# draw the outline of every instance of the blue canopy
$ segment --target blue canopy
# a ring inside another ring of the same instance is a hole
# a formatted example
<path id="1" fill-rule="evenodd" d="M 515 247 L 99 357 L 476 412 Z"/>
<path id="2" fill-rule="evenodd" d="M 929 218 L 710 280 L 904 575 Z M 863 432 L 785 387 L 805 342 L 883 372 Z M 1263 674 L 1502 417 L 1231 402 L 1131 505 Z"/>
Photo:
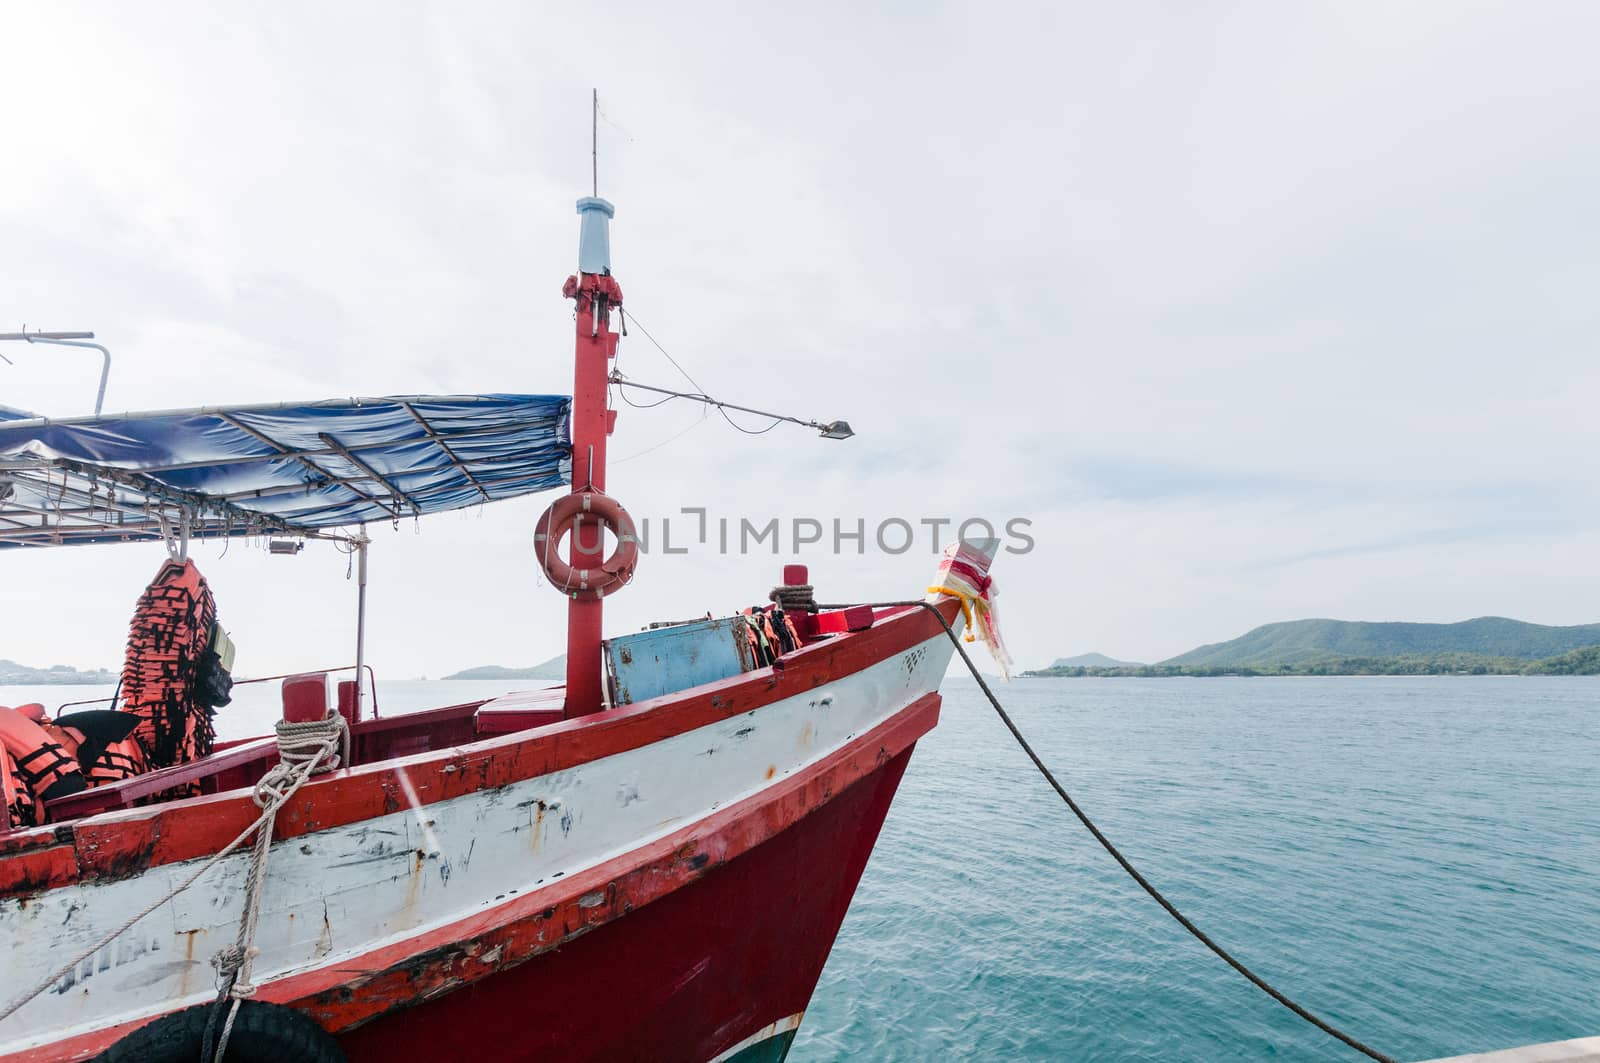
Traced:
<path id="1" fill-rule="evenodd" d="M 567 396 L 494 394 L 357 398 L 285 405 L 221 407 L 60 420 L 0 420 L 0 547 L 151 540 L 186 531 L 194 538 L 272 534 L 307 535 L 342 526 L 415 517 L 547 490 L 571 482 L 570 400 Z"/>

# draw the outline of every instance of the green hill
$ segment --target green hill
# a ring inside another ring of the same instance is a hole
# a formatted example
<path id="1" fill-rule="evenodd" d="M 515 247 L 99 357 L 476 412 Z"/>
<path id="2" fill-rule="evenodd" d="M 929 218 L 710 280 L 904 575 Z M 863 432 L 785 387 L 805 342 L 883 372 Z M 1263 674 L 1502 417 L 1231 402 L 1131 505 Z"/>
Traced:
<path id="1" fill-rule="evenodd" d="M 447 680 L 560 680 L 566 677 L 566 656 L 562 654 L 536 666 L 519 668 L 491 665 L 474 667 L 443 677 Z"/>
<path id="2" fill-rule="evenodd" d="M 1556 675 L 1600 675 L 1600 645 L 1586 647 L 1536 662 L 1526 668 L 1527 674 Z"/>
<path id="3" fill-rule="evenodd" d="M 1160 663 L 1164 666 L 1227 668 L 1302 665 L 1334 658 L 1381 658 L 1465 654 L 1532 661 L 1545 659 L 1600 645 L 1600 624 L 1560 627 L 1533 624 L 1499 617 L 1484 617 L 1452 624 L 1436 624 L 1393 622 L 1355 622 L 1321 619 L 1312 619 L 1263 625 L 1231 641 L 1203 646 Z"/>

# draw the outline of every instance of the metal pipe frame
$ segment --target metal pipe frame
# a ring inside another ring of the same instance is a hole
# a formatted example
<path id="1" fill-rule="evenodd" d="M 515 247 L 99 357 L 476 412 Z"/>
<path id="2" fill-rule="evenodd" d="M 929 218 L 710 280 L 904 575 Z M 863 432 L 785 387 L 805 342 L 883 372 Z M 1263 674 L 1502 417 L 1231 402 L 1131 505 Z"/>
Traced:
<path id="1" fill-rule="evenodd" d="M 41 343 L 98 350 L 102 356 L 103 362 L 93 414 L 98 417 L 102 411 L 111 365 L 111 355 L 108 349 L 99 343 L 91 342 L 94 338 L 94 332 L 48 332 L 38 331 L 30 333 L 25 330 L 19 333 L 0 333 L 0 341 L 19 340 L 31 343 Z"/>

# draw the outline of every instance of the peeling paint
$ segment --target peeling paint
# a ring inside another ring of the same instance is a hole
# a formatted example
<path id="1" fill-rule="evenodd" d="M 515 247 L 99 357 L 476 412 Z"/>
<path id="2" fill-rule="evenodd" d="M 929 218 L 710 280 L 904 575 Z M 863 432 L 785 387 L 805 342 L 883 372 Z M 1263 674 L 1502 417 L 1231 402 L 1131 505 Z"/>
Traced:
<path id="1" fill-rule="evenodd" d="M 263 986 L 300 980 L 309 961 L 349 979 L 348 985 L 315 990 L 332 1003 L 354 1001 L 353 1021 L 368 1021 L 384 1011 L 360 987 L 380 975 L 364 951 L 370 943 L 421 926 L 440 927 L 483 911 L 491 896 L 502 903 L 533 883 L 571 883 L 564 909 L 542 908 L 548 931 L 528 930 L 527 944 L 511 950 L 491 935 L 474 939 L 470 953 L 459 947 L 414 953 L 403 964 L 417 979 L 410 989 L 396 984 L 395 1007 L 449 989 L 589 930 L 649 900 L 652 890 L 676 888 L 664 876 L 698 874 L 729 859 L 722 846 L 684 851 L 628 889 L 598 890 L 586 871 L 611 854 L 628 852 L 656 833 L 696 823 L 762 789 L 762 783 L 799 773 L 815 758 L 808 750 L 838 751 L 850 735 L 872 729 L 910 703 L 898 695 L 901 661 L 896 655 L 838 682 L 838 704 L 821 713 L 811 694 L 794 695 L 739 715 L 533 777 L 516 779 L 494 790 L 460 790 L 465 780 L 452 780 L 440 797 L 442 764 L 425 778 L 420 765 L 412 767 L 421 800 L 408 803 L 393 773 L 372 787 L 373 806 L 381 789 L 384 818 L 340 822 L 336 806 L 323 814 L 323 822 L 343 823 L 274 845 L 256 973 Z M 184 978 L 210 973 L 200 935 L 212 929 L 231 939 L 249 855 L 240 851 L 201 879 L 151 923 L 165 925 L 163 956 L 128 956 L 126 975 L 95 977 L 123 962 L 115 952 L 97 956 L 75 980 L 85 995 L 80 1003 L 28 1007 L 0 1036 L 0 1046 L 33 1029 L 93 1028 L 98 1015 L 152 1014 L 206 988 L 201 979 L 175 993 L 171 974 L 153 974 L 159 961 Z M 86 942 L 116 926 L 115 918 L 155 900 L 182 865 L 163 863 L 175 870 L 128 880 L 89 878 L 44 892 L 39 920 L 70 925 Z M 0 905 L 0 940 L 10 946 L 8 962 L 33 964 L 42 944 L 20 940 L 16 915 Z M 141 860 L 136 848 L 155 848 L 157 836 L 143 835 L 149 844 L 101 858 L 128 866 Z M 181 968 L 173 956 L 173 925 L 191 927 Z M 542 847 L 530 859 L 515 833 L 531 826 Z M 487 756 L 462 764 L 462 771 L 487 772 Z M 445 851 L 416 843 L 435 831 Z M 438 861 L 439 878 L 429 887 L 428 859 Z M 476 842 L 485 841 L 488 859 L 475 862 Z M 127 995 L 105 993 L 120 981 L 131 985 Z M 649 799 L 638 791 L 640 778 L 651 779 Z M 555 812 L 561 835 L 544 826 Z M 824 795 L 820 786 L 810 792 L 807 803 Z M 861 752 L 871 764 L 877 746 Z M 340 924 L 337 950 L 331 928 Z"/>
<path id="2" fill-rule="evenodd" d="M 315 956 L 320 958 L 329 954 L 333 947 L 333 933 L 332 924 L 326 899 L 324 898 L 322 906 L 323 913 L 322 924 L 322 930 L 318 937 L 314 951 Z"/>

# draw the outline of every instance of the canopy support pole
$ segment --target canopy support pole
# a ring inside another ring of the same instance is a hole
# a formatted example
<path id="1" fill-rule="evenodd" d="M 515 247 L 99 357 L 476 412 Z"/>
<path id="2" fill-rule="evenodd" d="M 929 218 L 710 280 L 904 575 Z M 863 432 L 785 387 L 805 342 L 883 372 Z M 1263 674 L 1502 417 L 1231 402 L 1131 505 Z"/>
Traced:
<path id="1" fill-rule="evenodd" d="M 356 721 L 362 719 L 363 688 L 366 681 L 364 645 L 365 641 L 366 605 L 368 577 L 367 570 L 368 548 L 370 541 L 362 526 L 353 541 L 357 552 L 357 572 L 358 594 L 356 655 L 356 700 L 353 714 Z"/>

